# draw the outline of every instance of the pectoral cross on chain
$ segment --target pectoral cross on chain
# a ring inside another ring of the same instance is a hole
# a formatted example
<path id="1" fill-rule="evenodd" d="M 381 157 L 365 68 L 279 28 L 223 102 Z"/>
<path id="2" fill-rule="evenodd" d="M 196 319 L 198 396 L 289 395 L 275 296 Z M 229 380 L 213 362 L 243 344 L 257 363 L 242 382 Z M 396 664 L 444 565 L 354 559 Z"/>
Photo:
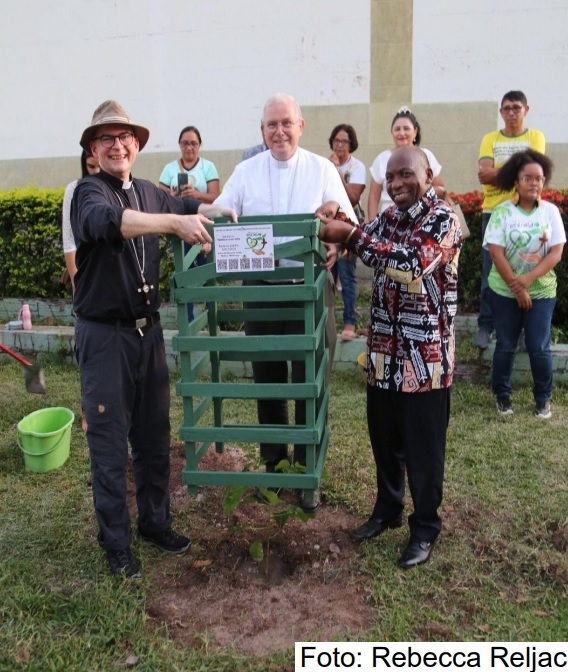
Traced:
<path id="1" fill-rule="evenodd" d="M 142 286 L 137 289 L 138 293 L 143 293 L 145 296 L 145 301 L 147 305 L 150 305 L 150 291 L 154 289 L 154 285 L 148 284 L 143 274 L 141 277 L 142 282 Z"/>

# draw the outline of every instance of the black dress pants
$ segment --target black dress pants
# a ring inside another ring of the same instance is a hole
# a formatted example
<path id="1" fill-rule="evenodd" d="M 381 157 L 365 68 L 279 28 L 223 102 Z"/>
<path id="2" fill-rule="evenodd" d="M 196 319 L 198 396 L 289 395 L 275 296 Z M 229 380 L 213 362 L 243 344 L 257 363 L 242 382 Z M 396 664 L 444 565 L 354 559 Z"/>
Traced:
<path id="1" fill-rule="evenodd" d="M 326 346 L 329 350 L 329 360 L 326 372 L 326 385 L 329 383 L 336 342 L 336 327 L 334 310 L 335 300 L 335 286 L 331 273 L 328 272 L 325 288 L 324 303 L 328 310 L 325 332 Z M 304 333 L 304 320 L 295 321 L 245 322 L 244 328 L 246 336 L 283 335 L 296 335 Z M 288 382 L 289 370 L 288 361 L 260 361 L 252 363 L 254 383 L 281 383 L 284 387 Z M 289 424 L 288 399 L 258 399 L 257 408 L 259 424 L 274 424 L 285 425 Z M 284 443 L 260 443 L 260 454 L 269 471 L 283 459 L 288 459 L 288 445 Z M 291 363 L 291 382 L 305 382 L 305 361 L 295 360 Z M 295 425 L 306 425 L 306 405 L 304 400 L 295 400 Z M 295 444 L 293 461 L 305 465 L 306 461 L 306 449 L 304 444 Z M 278 302 L 278 308 L 302 308 L 304 304 L 297 302 Z M 258 302 L 247 302 L 245 308 L 266 308 L 266 303 Z M 247 281 L 243 284 L 256 285 L 255 281 Z"/>
<path id="2" fill-rule="evenodd" d="M 121 550 L 131 544 L 131 523 L 127 503 L 127 486 L 128 442 L 130 442 L 138 512 L 138 528 L 145 533 L 158 533 L 170 527 L 169 477 L 170 473 L 170 390 L 162 328 L 158 323 L 146 329 L 143 337 L 134 329 L 99 323 L 77 318 L 75 333 L 81 378 L 82 402 L 88 425 L 87 438 L 90 453 L 94 507 L 99 528 L 98 542 L 106 550 Z"/>
<path id="3" fill-rule="evenodd" d="M 446 436 L 450 410 L 450 388 L 421 393 L 404 393 L 367 386 L 367 416 L 369 433 L 377 472 L 377 498 L 372 516 L 391 521 L 402 513 L 405 488 L 405 469 L 408 476 L 408 481 L 414 509 L 408 520 L 411 536 L 422 541 L 433 542 L 439 533 L 443 524 L 437 510 L 442 503 Z"/>
<path id="4" fill-rule="evenodd" d="M 281 383 L 284 391 L 288 381 L 289 369 L 287 361 L 252 361 L 254 383 Z M 289 321 L 275 322 L 245 322 L 245 335 L 250 336 L 281 335 L 296 335 L 304 333 L 304 321 Z M 257 410 L 259 424 L 270 424 L 285 425 L 289 424 L 288 401 L 287 397 L 279 399 L 257 399 Z M 284 443 L 260 443 L 260 451 L 261 457 L 270 472 L 282 459 L 289 459 L 288 452 L 288 445 Z M 295 360 L 291 363 L 291 376 L 292 382 L 305 382 L 305 361 Z M 304 400 L 295 400 L 295 425 L 305 425 L 306 419 L 306 405 Z M 305 465 L 305 446 L 298 444 L 294 450 L 294 461 Z M 298 302 L 283 302 L 278 304 L 281 308 L 299 307 Z M 266 307 L 263 303 L 249 303 L 245 305 L 251 308 Z"/>

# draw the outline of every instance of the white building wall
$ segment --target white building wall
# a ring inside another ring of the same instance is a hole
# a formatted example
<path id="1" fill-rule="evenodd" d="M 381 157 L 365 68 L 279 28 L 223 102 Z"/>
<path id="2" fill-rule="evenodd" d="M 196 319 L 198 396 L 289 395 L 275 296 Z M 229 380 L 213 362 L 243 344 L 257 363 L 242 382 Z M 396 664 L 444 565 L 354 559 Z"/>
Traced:
<path id="1" fill-rule="evenodd" d="M 64 184 L 77 176 L 80 135 L 98 104 L 109 97 L 120 100 L 134 120 L 151 128 L 151 139 L 137 165 L 137 174 L 156 180 L 164 163 L 176 157 L 179 129 L 194 123 L 202 132 L 204 157 L 213 157 L 226 180 L 243 148 L 260 141 L 259 124 L 262 104 L 268 96 L 281 90 L 294 94 L 308 110 L 309 123 L 303 142 L 323 154 L 328 152 L 325 140 L 334 124 L 354 116 L 361 144 L 358 154 L 367 164 L 390 140 L 388 125 L 399 103 L 417 106 L 429 146 L 441 158 L 449 184 L 477 188 L 476 159 L 481 134 L 502 125 L 497 108 L 504 91 L 521 88 L 528 97 L 531 110 L 526 123 L 543 131 L 556 164 L 555 178 L 560 185 L 568 184 L 568 88 L 565 84 L 568 62 L 568 0 L 414 0 L 412 14 L 412 83 L 407 70 L 401 66 L 399 79 L 391 42 L 382 53 L 376 28 L 384 16 L 393 24 L 385 31 L 394 41 L 406 33 L 396 21 L 408 21 L 408 11 L 396 13 L 398 0 L 294 0 L 172 0 L 166 4 L 148 0 L 23 0 L 3 3 L 0 24 L 0 89 L 0 187 L 30 184 L 53 185 Z M 379 89 L 381 68 L 390 68 L 388 81 L 412 87 L 411 100 L 396 101 Z M 488 103 L 495 104 L 495 116 L 486 123 Z M 371 39 L 377 53 L 371 64 Z"/>
<path id="2" fill-rule="evenodd" d="M 0 71 L 1 103 L 0 150 L 1 160 L 74 156 L 79 153 L 78 140 L 98 104 L 108 98 L 117 98 L 135 121 L 151 128 L 151 137 L 145 152 L 177 151 L 178 133 L 184 125 L 195 124 L 201 131 L 205 151 L 241 148 L 259 142 L 259 124 L 262 104 L 269 95 L 281 91 L 292 93 L 304 105 L 369 103 L 370 77 L 370 0 L 351 0 L 347 8 L 341 0 L 171 0 L 165 3 L 154 0 L 27 0 L 3 3 L 0 24 L 0 61 L 5 65 Z"/>
<path id="3" fill-rule="evenodd" d="M 488 101 L 500 102 L 503 94 L 510 90 L 523 90 L 531 108 L 526 124 L 544 131 L 548 143 L 568 143 L 568 88 L 565 83 L 568 70 L 568 3 L 564 0 L 435 0 L 414 0 L 413 19 L 413 103 Z M 495 127 L 503 125 L 496 110 Z"/>

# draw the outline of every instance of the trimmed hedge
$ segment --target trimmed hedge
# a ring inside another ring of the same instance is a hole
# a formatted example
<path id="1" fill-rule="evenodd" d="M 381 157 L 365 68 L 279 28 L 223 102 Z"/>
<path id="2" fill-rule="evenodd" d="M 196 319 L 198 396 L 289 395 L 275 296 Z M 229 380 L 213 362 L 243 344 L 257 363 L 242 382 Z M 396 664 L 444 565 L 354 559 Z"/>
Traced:
<path id="1" fill-rule="evenodd" d="M 62 244 L 61 224 L 64 189 L 41 189 L 34 187 L 25 187 L 0 192 L 0 294 L 1 298 L 20 297 L 43 299 L 71 298 L 71 284 L 62 284 L 61 279 L 65 266 Z M 173 257 L 168 240 L 162 239 L 160 246 L 162 259 L 160 289 L 163 301 L 169 298 L 169 281 L 174 269 Z"/>
<path id="2" fill-rule="evenodd" d="M 24 189 L 16 189 L 0 192 L 0 257 L 3 261 L 0 265 L 0 294 L 4 297 L 19 297 L 58 298 L 66 295 L 65 289 L 59 280 L 65 268 L 61 237 L 61 209 L 64 189 L 40 189 L 29 187 Z"/>
<path id="3" fill-rule="evenodd" d="M 61 238 L 61 209 L 64 189 L 26 188 L 0 192 L 0 297 L 23 297 L 43 299 L 70 298 L 70 285 L 62 285 L 59 280 L 65 268 Z M 482 197 L 479 191 L 451 195 L 462 208 L 472 235 L 463 245 L 459 263 L 459 309 L 463 312 L 477 312 L 479 307 L 479 293 L 481 262 L 481 211 Z M 566 253 L 556 269 L 558 277 L 558 299 L 553 321 L 555 325 L 568 330 L 568 261 Z M 162 258 L 160 290 L 163 301 L 169 299 L 169 279 L 173 272 L 173 260 L 168 242 L 165 238 L 160 245 Z M 565 227 L 568 219 L 568 191 L 558 190 L 548 190 L 543 193 L 544 198 L 556 204 L 561 210 Z"/>

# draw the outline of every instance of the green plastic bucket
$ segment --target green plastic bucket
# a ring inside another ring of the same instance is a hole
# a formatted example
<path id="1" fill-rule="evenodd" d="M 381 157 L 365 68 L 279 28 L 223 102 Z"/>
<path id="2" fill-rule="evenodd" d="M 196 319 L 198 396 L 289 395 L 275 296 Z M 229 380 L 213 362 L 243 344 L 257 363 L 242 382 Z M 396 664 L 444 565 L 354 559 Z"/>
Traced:
<path id="1" fill-rule="evenodd" d="M 23 418 L 18 424 L 18 443 L 24 455 L 25 466 L 27 470 L 35 472 L 46 472 L 58 468 L 64 464 L 69 457 L 70 447 L 71 427 L 74 420 L 74 415 L 72 411 L 63 407 L 53 407 L 39 410 L 32 413 Z"/>

